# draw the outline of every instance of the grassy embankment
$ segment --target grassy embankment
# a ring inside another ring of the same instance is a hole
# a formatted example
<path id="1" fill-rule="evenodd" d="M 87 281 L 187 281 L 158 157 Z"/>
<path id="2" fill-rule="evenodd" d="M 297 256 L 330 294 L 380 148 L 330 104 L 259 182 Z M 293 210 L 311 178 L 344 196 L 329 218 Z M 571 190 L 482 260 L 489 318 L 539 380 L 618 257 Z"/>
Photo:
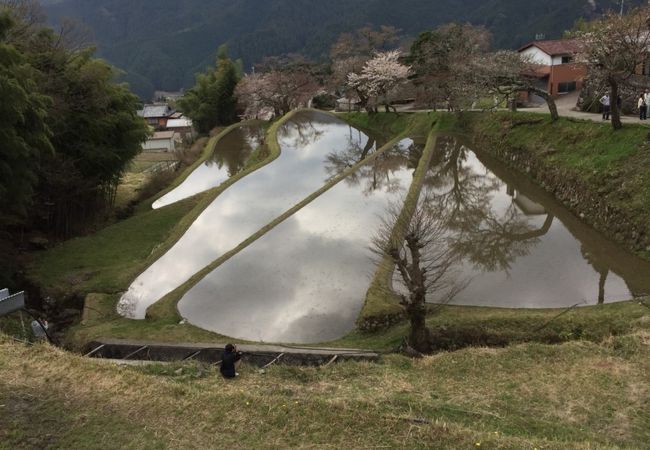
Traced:
<path id="1" fill-rule="evenodd" d="M 400 320 L 402 313 L 398 297 L 391 292 L 390 281 L 393 271 L 393 264 L 387 256 L 378 267 L 371 281 L 361 313 L 357 321 L 358 327 L 364 330 L 382 329 L 386 325 Z M 404 199 L 404 203 L 393 232 L 394 237 L 403 235 L 406 227 L 416 207 L 422 186 L 436 147 L 437 137 L 440 133 L 456 131 L 456 117 L 451 115 L 419 114 L 414 117 L 429 117 L 433 124 L 427 131 L 428 137 L 408 192 Z M 356 113 L 346 116 L 349 121 L 359 127 L 372 129 L 389 130 L 398 129 L 413 116 L 393 114 L 376 115 L 372 116 Z"/>
<path id="2" fill-rule="evenodd" d="M 473 348 L 412 360 L 397 355 L 385 356 L 380 364 L 346 362 L 319 368 L 272 366 L 264 374 L 244 365 L 237 381 L 222 381 L 215 369 L 194 363 L 140 367 L 119 367 L 85 359 L 45 345 L 28 347 L 0 338 L 0 448 L 210 448 L 221 446 L 240 448 L 321 448 L 552 449 L 645 449 L 650 439 L 650 390 L 648 385 L 650 332 L 610 338 L 599 345 L 583 341 L 558 345 L 526 344 L 500 349 Z"/>

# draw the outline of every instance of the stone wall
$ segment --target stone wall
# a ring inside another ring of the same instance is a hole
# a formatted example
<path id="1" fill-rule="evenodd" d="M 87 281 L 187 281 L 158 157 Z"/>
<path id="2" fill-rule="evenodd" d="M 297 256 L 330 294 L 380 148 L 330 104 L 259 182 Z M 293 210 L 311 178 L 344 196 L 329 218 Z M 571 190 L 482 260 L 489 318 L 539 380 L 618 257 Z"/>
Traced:
<path id="1" fill-rule="evenodd" d="M 361 317 L 357 322 L 358 329 L 364 332 L 374 332 L 388 328 L 404 320 L 406 316 L 402 313 L 393 313 L 391 314 L 383 314 Z"/>

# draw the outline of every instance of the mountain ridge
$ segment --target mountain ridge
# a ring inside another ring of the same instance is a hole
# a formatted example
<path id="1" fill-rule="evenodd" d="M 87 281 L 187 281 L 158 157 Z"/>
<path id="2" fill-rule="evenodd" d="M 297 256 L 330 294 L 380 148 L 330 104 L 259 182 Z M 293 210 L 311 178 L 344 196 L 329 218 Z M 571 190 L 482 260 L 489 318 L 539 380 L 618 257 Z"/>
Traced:
<path id="1" fill-rule="evenodd" d="M 592 19 L 608 9 L 617 7 L 618 2 L 611 0 L 548 0 L 541 2 L 514 0 L 467 0 L 461 3 L 454 0 L 330 0 L 323 2 L 312 0 L 161 0 L 154 5 L 124 0 L 51 0 L 41 1 L 50 21 L 55 24 L 63 16 L 79 20 L 94 30 L 100 56 L 126 71 L 126 79 L 140 96 L 147 97 L 156 89 L 173 90 L 193 85 L 195 73 L 212 63 L 217 46 L 227 44 L 232 58 L 241 58 L 247 68 L 267 56 L 289 53 L 302 53 L 314 59 L 324 59 L 330 46 L 339 34 L 366 26 L 393 25 L 411 37 L 445 23 L 454 21 L 486 26 L 494 34 L 494 48 L 516 48 L 542 34 L 550 38 L 557 38 L 579 18 Z M 625 3 L 629 5 L 643 3 L 637 0 Z"/>

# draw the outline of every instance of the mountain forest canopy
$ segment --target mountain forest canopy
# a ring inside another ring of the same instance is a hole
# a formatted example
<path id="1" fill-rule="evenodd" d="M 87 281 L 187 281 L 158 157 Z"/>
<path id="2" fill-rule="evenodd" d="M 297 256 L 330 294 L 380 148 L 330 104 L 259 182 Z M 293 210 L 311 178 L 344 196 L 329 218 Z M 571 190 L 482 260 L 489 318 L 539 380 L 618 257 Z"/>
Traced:
<path id="1" fill-rule="evenodd" d="M 484 27 L 492 33 L 494 48 L 516 48 L 542 35 L 549 39 L 560 37 L 563 31 L 572 27 L 578 18 L 594 19 L 607 10 L 620 8 L 620 0 L 548 0 L 544 1 L 500 0 L 414 0 L 398 2 L 391 0 L 369 0 L 362 2 L 351 2 L 347 0 L 195 0 L 163 0 L 153 3 L 124 0 L 41 0 L 52 24 L 58 23 L 60 17 L 70 17 L 80 20 L 94 31 L 100 55 L 126 72 L 124 78 L 135 92 L 144 98 L 150 98 L 155 90 L 176 90 L 194 85 L 194 74 L 213 64 L 215 48 L 227 43 L 232 59 L 242 59 L 246 69 L 270 56 L 297 52 L 316 60 L 326 58 L 330 48 L 340 34 L 366 26 L 390 25 L 400 29 L 405 40 L 412 39 L 420 33 L 450 22 L 467 23 Z M 624 6 L 628 8 L 644 3 L 640 0 L 628 0 Z"/>

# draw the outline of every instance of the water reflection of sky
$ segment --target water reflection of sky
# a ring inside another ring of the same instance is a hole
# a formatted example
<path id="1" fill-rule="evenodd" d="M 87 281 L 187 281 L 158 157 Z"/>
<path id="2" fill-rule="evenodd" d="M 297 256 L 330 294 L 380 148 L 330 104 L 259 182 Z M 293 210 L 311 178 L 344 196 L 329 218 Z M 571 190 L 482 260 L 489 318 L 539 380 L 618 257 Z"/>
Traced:
<path id="1" fill-rule="evenodd" d="M 244 125 L 234 129 L 221 139 L 208 159 L 198 167 L 177 187 L 153 203 L 153 209 L 157 209 L 220 185 L 223 182 L 240 171 L 249 155 L 263 142 L 265 130 L 261 125 Z"/>
<path id="2" fill-rule="evenodd" d="M 188 292 L 179 303 L 179 312 L 194 325 L 230 336 L 257 341 L 303 343 L 318 342 L 339 337 L 351 330 L 364 301 L 370 277 L 375 267 L 367 248 L 388 203 L 402 198 L 410 185 L 412 172 L 404 155 L 414 142 L 404 139 L 397 150 L 359 170 L 362 176 L 341 182 L 212 272 Z M 367 180 L 373 180 L 374 189 L 367 189 Z"/>
<path id="3" fill-rule="evenodd" d="M 453 299 L 454 304 L 524 308 L 549 308 L 570 306 L 583 301 L 587 304 L 628 299 L 639 291 L 650 292 L 650 267 L 631 255 L 626 255 L 587 226 L 578 222 L 561 206 L 518 182 L 516 176 L 505 182 L 501 180 L 479 160 L 473 152 L 454 139 L 440 141 L 437 164 L 430 169 L 427 189 L 436 204 L 443 205 L 447 218 L 454 217 L 450 224 L 450 240 L 462 256 L 460 267 L 461 279 L 470 280 L 469 285 Z M 505 175 L 509 171 L 492 160 L 491 165 Z M 647 270 L 646 283 L 637 275 L 639 270 Z M 572 226 L 569 231 L 563 220 Z"/>
<path id="4" fill-rule="evenodd" d="M 335 117 L 316 113 L 303 113 L 297 115 L 279 130 L 278 137 L 282 152 L 278 159 L 245 177 L 226 190 L 203 212 L 174 246 L 135 280 L 120 300 L 117 311 L 128 317 L 142 319 L 149 306 L 182 284 L 194 274 L 234 247 L 285 211 L 322 186 L 328 175 L 323 163 L 326 153 L 338 151 L 343 151 L 351 146 L 363 148 L 368 141 L 367 137 Z"/>

